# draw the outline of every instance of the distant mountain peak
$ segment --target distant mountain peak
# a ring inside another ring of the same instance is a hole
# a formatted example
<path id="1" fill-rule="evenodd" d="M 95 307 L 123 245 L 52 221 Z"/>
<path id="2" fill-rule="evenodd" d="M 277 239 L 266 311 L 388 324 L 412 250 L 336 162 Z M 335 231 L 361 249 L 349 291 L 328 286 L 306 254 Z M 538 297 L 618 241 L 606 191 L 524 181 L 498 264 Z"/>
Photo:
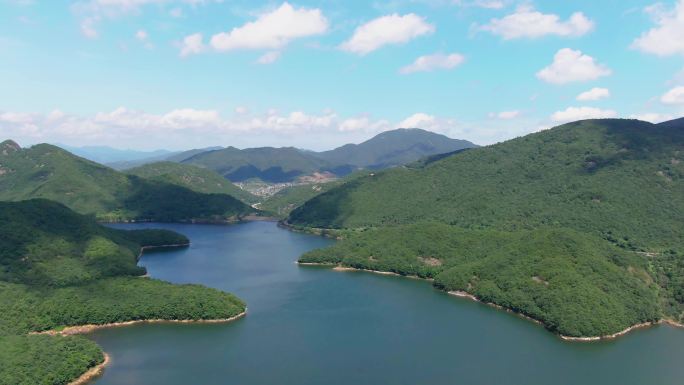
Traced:
<path id="1" fill-rule="evenodd" d="M 12 140 L 6 140 L 1 143 L 0 144 L 0 151 L 3 155 L 7 155 L 13 152 L 15 152 L 21 150 L 21 146 L 14 141 Z"/>

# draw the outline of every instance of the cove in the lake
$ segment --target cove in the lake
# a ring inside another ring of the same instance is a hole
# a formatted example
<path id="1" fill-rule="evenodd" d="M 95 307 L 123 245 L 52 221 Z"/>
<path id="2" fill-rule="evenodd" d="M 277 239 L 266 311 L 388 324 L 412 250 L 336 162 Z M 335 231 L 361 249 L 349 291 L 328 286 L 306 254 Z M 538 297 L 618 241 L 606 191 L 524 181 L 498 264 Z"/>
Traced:
<path id="1" fill-rule="evenodd" d="M 187 249 L 148 253 L 140 260 L 151 276 L 176 283 L 198 283 L 235 293 L 248 303 L 248 316 L 228 324 L 145 324 L 121 328 L 99 330 L 90 334 L 111 357 L 111 362 L 96 385 L 128 384 L 331 384 L 592 384 L 681 384 L 684 378 L 684 331 L 663 325 L 636 331 L 617 340 L 592 343 L 566 342 L 534 323 L 506 312 L 435 290 L 428 282 L 360 272 L 336 272 L 329 269 L 299 266 L 294 263 L 302 252 L 329 244 L 331 240 L 281 229 L 274 223 L 254 222 L 229 226 L 158 224 L 115 225 L 119 228 L 167 228 L 187 235 L 193 244 Z"/>

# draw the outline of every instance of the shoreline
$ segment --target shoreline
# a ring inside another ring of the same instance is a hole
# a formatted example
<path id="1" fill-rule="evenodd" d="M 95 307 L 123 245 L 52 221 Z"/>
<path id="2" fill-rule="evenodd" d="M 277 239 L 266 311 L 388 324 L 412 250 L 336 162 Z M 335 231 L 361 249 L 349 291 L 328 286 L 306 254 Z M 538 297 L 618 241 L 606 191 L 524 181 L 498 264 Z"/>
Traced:
<path id="1" fill-rule="evenodd" d="M 180 248 L 189 247 L 191 244 L 191 242 L 186 242 L 188 243 L 178 244 L 157 245 L 155 246 L 142 246 L 140 247 L 140 251 L 137 258 L 139 260 L 145 252 L 147 250 L 159 249 L 164 248 Z"/>
<path id="2" fill-rule="evenodd" d="M 335 230 L 326 229 L 320 228 L 304 228 L 296 227 L 290 224 L 285 220 L 278 220 L 277 223 L 278 227 L 297 233 L 310 234 L 338 240 L 342 239 L 339 231 Z"/>
<path id="3" fill-rule="evenodd" d="M 627 334 L 632 331 L 663 324 L 678 328 L 684 328 L 684 324 L 678 322 L 670 319 L 661 319 L 657 321 L 647 322 L 633 325 L 621 331 L 607 335 L 587 337 L 578 337 L 568 336 L 553 332 L 552 333 L 564 341 L 573 342 L 593 342 L 610 340 L 618 338 Z M 297 262 L 298 265 L 327 267 L 339 272 L 357 271 L 385 275 L 397 276 L 406 278 L 426 280 L 427 281 L 434 281 L 434 279 L 422 278 L 414 275 L 410 276 L 398 274 L 398 273 L 365 269 L 359 269 L 342 265 L 329 263 Z M 464 291 L 445 291 L 447 294 L 476 302 L 502 310 L 516 315 L 522 318 L 533 322 L 546 328 L 546 326 L 542 321 L 521 313 L 494 303 L 486 302 L 481 300 L 474 295 Z"/>
<path id="4" fill-rule="evenodd" d="M 332 268 L 332 270 L 340 272 L 350 272 L 354 271 L 359 272 L 364 272 L 382 275 L 391 276 L 395 276 L 405 278 L 423 280 L 431 282 L 435 280 L 431 278 L 423 278 L 416 275 L 404 275 L 397 273 L 393 272 L 376 270 L 366 269 L 362 269 L 327 263 L 299 262 L 297 260 L 296 264 L 304 266 L 316 266 Z"/>
<path id="5" fill-rule="evenodd" d="M 29 334 L 37 334 L 58 335 L 67 336 L 83 334 L 87 334 L 100 329 L 112 328 L 130 326 L 138 324 L 144 324 L 148 323 L 152 324 L 171 323 L 190 323 L 203 324 L 226 323 L 245 317 L 248 311 L 246 310 L 230 318 L 220 319 L 179 320 L 156 319 L 134 320 L 103 324 L 90 324 L 71 326 L 66 327 L 60 330 L 49 330 L 38 332 L 33 332 Z"/>
<path id="6" fill-rule="evenodd" d="M 78 378 L 70 382 L 68 385 L 85 385 L 89 383 L 94 379 L 102 375 L 104 371 L 106 366 L 108 366 L 111 361 L 110 356 L 105 352 L 103 352 L 104 358 L 103 362 L 97 365 L 92 367 L 85 372 Z"/>

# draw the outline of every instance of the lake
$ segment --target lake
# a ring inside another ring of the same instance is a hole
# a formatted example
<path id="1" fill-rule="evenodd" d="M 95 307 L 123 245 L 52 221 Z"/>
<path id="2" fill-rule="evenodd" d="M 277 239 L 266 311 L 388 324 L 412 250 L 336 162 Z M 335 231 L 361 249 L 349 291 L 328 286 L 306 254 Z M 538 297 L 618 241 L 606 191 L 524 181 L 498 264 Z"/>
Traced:
<path id="1" fill-rule="evenodd" d="M 89 335 L 113 358 L 103 376 L 96 381 L 96 385 L 131 384 L 298 384 L 516 384 L 525 385 L 544 384 L 678 384 L 684 383 L 684 330 L 661 326 L 640 330 L 613 341 L 589 343 L 564 342 L 535 323 L 485 305 L 454 297 L 433 289 L 430 282 L 361 272 L 339 272 L 317 267 L 299 267 L 294 263 L 303 252 L 330 244 L 331 240 L 284 230 L 269 222 L 252 222 L 229 226 L 162 224 L 134 224 L 113 226 L 126 229 L 165 228 L 188 235 L 193 244 L 187 249 L 148 253 L 140 261 L 152 277 L 176 283 L 198 283 L 234 293 L 248 303 L 247 317 L 228 324 L 150 324 L 100 330 Z"/>

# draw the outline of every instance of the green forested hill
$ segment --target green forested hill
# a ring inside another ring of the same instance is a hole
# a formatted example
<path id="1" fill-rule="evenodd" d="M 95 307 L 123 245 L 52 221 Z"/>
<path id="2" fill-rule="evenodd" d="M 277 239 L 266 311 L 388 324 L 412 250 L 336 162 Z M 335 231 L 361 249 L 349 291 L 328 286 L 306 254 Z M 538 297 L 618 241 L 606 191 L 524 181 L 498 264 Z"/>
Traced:
<path id="1" fill-rule="evenodd" d="M 198 167 L 193 165 L 177 163 L 169 161 L 151 163 L 126 170 L 126 173 L 144 178 L 173 184 L 188 188 L 194 191 L 206 194 L 223 194 L 230 195 L 237 198 L 247 204 L 253 204 L 259 199 L 250 193 L 234 185 L 228 180 L 210 169 Z"/>
<path id="2" fill-rule="evenodd" d="M 100 219 L 109 220 L 134 219 L 147 219 L 167 221 L 175 221 L 196 219 L 201 220 L 223 220 L 236 217 L 253 211 L 253 209 L 234 198 L 223 194 L 203 194 L 162 181 L 148 180 L 135 176 L 123 174 L 112 169 L 76 156 L 55 146 L 43 144 L 24 149 L 9 140 L 0 144 L 0 200 L 13 201 L 34 198 L 45 198 L 60 202 L 81 213 L 97 215 Z"/>
<path id="3" fill-rule="evenodd" d="M 246 309 L 244 303 L 232 295 L 197 285 L 174 285 L 157 280 L 135 277 L 145 273 L 144 268 L 136 267 L 137 259 L 142 246 L 157 246 L 173 244 L 187 244 L 188 239 L 180 234 L 160 230 L 131 232 L 106 228 L 99 225 L 90 217 L 77 214 L 60 204 L 46 200 L 31 200 L 18 202 L 0 202 L 0 322 L 0 384 L 68 384 L 82 373 L 103 360 L 103 354 L 96 344 L 82 337 L 66 337 L 28 334 L 72 325 L 97 324 L 148 319 L 226 319 L 241 313 Z"/>
<path id="4" fill-rule="evenodd" d="M 510 242 L 505 248 L 516 251 L 499 260 L 500 266 L 517 263 L 520 257 L 531 258 L 521 251 L 534 242 L 538 231 L 555 229 L 606 244 L 601 253 L 593 254 L 594 263 L 611 263 L 619 267 L 610 271 L 625 278 L 639 271 L 638 264 L 649 274 L 642 279 L 644 284 L 656 281 L 659 285 L 651 288 L 659 293 L 662 313 L 680 319 L 684 306 L 684 165 L 684 125 L 677 121 L 659 125 L 633 120 L 591 120 L 572 123 L 488 147 L 468 150 L 419 167 L 393 169 L 355 180 L 318 196 L 292 212 L 287 222 L 295 226 L 344 229 L 370 229 L 400 226 L 398 230 L 369 236 L 367 242 L 373 244 L 373 238 L 391 238 L 398 242 L 413 230 L 402 227 L 410 224 L 433 221 L 452 226 L 455 230 L 509 232 Z M 561 293 L 548 311 L 566 314 L 561 305 L 562 301 L 583 301 L 588 304 L 597 298 L 573 285 L 569 279 L 557 293 Z M 531 310 L 536 293 L 524 288 L 518 297 L 487 296 L 495 302 L 538 317 L 539 313 Z M 476 259 L 476 265 L 455 257 L 460 254 L 453 250 L 454 264 L 466 272 L 492 260 L 491 254 L 482 253 L 482 260 Z M 640 257 L 642 263 L 616 261 L 609 245 Z M 549 249 L 533 262 L 562 268 L 555 251 Z M 505 292 L 510 288 L 504 276 L 491 279 L 490 292 Z M 362 236 L 351 231 L 345 247 L 354 247 Z M 454 286 L 481 295 L 481 287 L 460 283 Z M 357 249 L 347 256 L 369 260 L 369 252 Z M 388 259 L 381 269 L 399 269 L 401 261 Z M 583 274 L 580 265 L 564 265 L 569 274 Z M 602 334 L 604 329 L 581 329 L 583 335 Z M 577 256 L 583 249 L 572 245 L 566 252 Z M 443 242 L 455 242 L 465 235 L 457 234 L 446 238 Z M 414 261 L 422 252 L 415 250 L 410 253 Z M 602 282 L 596 281 L 597 288 L 606 291 Z M 530 279 L 527 271 L 517 279 Z M 438 261 L 447 265 L 448 255 Z M 488 237 L 479 237 L 480 242 L 489 242 Z M 579 330 L 575 325 L 564 330 Z M 621 301 L 624 307 L 631 301 Z M 634 322 L 644 319 L 636 316 Z"/>
<path id="5" fill-rule="evenodd" d="M 684 229 L 681 225 L 684 213 L 684 126 L 670 127 L 631 120 L 597 120 L 573 123 L 492 146 L 465 151 L 429 164 L 423 168 L 402 168 L 376 173 L 320 195 L 293 212 L 289 219 L 292 224 L 315 227 L 338 228 L 352 228 L 410 223 L 420 220 L 434 220 L 466 228 L 494 228 L 504 230 L 528 229 L 543 226 L 563 226 L 593 233 L 616 242 L 649 251 L 663 250 L 681 242 Z"/>
<path id="6" fill-rule="evenodd" d="M 185 163 L 208 168 L 215 171 L 231 181 L 239 182 L 254 178 L 273 183 L 292 181 L 299 176 L 308 175 L 331 166 L 326 162 L 321 160 L 309 153 L 291 147 L 283 148 L 264 147 L 260 148 L 240 149 L 229 147 L 224 149 L 200 153 L 181 161 Z"/>
<path id="7" fill-rule="evenodd" d="M 370 139 L 360 144 L 350 144 L 328 151 L 320 152 L 315 155 L 333 164 L 343 165 L 347 164 L 362 168 L 378 169 L 407 164 L 427 156 L 451 152 L 477 146 L 467 140 L 452 139 L 440 134 L 416 128 L 402 128 L 381 133 Z"/>
<path id="8" fill-rule="evenodd" d="M 298 177 L 318 172 L 330 172 L 338 176 L 344 176 L 358 169 L 381 169 L 410 163 L 427 156 L 450 152 L 476 146 L 468 141 L 448 138 L 446 136 L 419 129 L 399 129 L 381 133 L 370 139 L 359 144 L 348 144 L 329 151 L 318 152 L 301 150 L 294 148 L 274 148 L 270 147 L 239 149 L 232 147 L 211 151 L 201 152 L 183 159 L 175 158 L 176 161 L 208 168 L 215 171 L 233 181 L 239 182 L 254 178 L 267 182 L 274 183 L 293 181 Z"/>

